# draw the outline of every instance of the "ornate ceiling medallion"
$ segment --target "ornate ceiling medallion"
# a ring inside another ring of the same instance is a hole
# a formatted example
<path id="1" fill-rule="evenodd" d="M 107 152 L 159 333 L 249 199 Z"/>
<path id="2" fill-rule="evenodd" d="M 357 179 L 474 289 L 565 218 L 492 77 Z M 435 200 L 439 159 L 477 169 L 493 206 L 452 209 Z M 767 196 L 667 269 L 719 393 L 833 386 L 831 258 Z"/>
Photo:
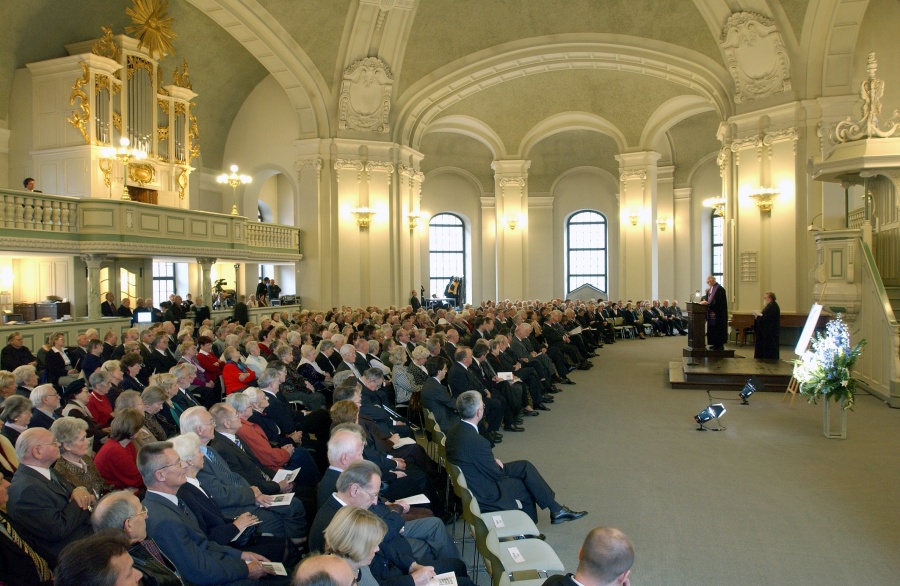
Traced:
<path id="1" fill-rule="evenodd" d="M 175 52 L 171 41 L 177 36 L 172 29 L 174 18 L 167 15 L 168 0 L 133 0 L 134 8 L 126 8 L 125 13 L 130 16 L 135 26 L 129 26 L 125 28 L 126 33 L 134 35 L 139 41 L 139 46 L 148 49 L 152 57 L 158 59 Z"/>

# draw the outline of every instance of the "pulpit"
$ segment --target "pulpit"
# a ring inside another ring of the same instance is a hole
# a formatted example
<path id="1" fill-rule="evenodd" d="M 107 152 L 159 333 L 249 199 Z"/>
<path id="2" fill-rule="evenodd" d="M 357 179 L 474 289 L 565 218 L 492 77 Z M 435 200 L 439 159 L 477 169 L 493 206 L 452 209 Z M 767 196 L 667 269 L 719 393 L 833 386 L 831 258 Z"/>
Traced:
<path id="1" fill-rule="evenodd" d="M 692 360 L 689 363 L 693 364 L 693 358 L 711 358 L 715 359 L 724 358 L 734 358 L 734 350 L 725 350 L 719 351 L 707 350 L 706 345 L 706 319 L 708 306 L 698 303 L 693 303 L 689 302 L 686 304 L 688 329 L 688 347 L 683 349 L 683 356 Z"/>

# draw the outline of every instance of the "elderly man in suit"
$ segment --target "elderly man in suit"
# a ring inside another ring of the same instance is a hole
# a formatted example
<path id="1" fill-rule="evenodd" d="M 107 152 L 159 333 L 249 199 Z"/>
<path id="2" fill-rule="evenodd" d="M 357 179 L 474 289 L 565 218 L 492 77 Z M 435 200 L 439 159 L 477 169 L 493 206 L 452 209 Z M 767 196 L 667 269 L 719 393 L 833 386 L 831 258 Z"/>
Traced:
<path id="1" fill-rule="evenodd" d="M 484 405 L 480 394 L 476 391 L 468 391 L 457 397 L 457 410 L 463 420 L 448 432 L 446 449 L 448 459 L 462 470 L 470 489 L 484 511 L 522 509 L 537 523 L 537 514 L 535 505 L 550 510 L 552 523 L 556 524 L 584 517 L 588 512 L 574 511 L 556 501 L 555 494 L 531 462 L 522 460 L 504 463 L 494 457 L 489 442 L 478 433 L 477 426 L 484 414 Z"/>
<path id="2" fill-rule="evenodd" d="M 544 582 L 542 586 L 628 586 L 630 573 L 634 558 L 633 545 L 626 535 L 617 529 L 609 527 L 597 527 L 588 534 L 578 554 L 579 564 L 575 574 L 559 574 L 551 576 Z"/>
<path id="3" fill-rule="evenodd" d="M 4 477 L 0 476 L 0 566 L 4 569 L 5 577 L 10 583 L 25 586 L 52 586 L 53 578 L 49 564 L 22 537 L 11 523 L 9 519 L 3 512 L 8 502 L 8 489 L 10 484 Z"/>
<path id="4" fill-rule="evenodd" d="M 142 447 L 138 457 L 138 468 L 148 490 L 143 502 L 148 512 L 147 533 L 158 544 L 159 548 L 174 564 L 183 578 L 189 583 L 201 586 L 254 584 L 269 572 L 260 564 L 269 560 L 253 552 L 245 552 L 210 541 L 200 528 L 194 515 L 176 495 L 179 487 L 186 482 L 185 463 L 181 460 L 170 442 L 153 442 Z"/>
<path id="5" fill-rule="evenodd" d="M 31 392 L 30 397 L 33 406 L 32 413 L 32 418 L 28 426 L 32 428 L 37 427 L 49 429 L 52 424 L 59 416 L 57 412 L 60 406 L 60 396 L 55 387 L 49 383 L 35 387 Z"/>
<path id="6" fill-rule="evenodd" d="M 91 534 L 90 509 L 96 502 L 95 496 L 83 486 L 75 487 L 53 469 L 53 465 L 60 456 L 59 444 L 49 430 L 42 428 L 31 428 L 22 433 L 16 443 L 16 454 L 20 462 L 9 489 L 8 514 L 21 535 L 50 566 L 55 566 L 61 550 L 71 542 Z"/>
<path id="7" fill-rule="evenodd" d="M 469 390 L 477 390 L 482 397 L 487 410 L 485 433 L 486 438 L 493 443 L 500 443 L 503 437 L 499 430 L 505 410 L 505 403 L 502 398 L 493 396 L 469 369 L 473 361 L 473 354 L 471 349 L 461 345 L 457 350 L 448 373 L 448 382 L 451 393 L 456 397 Z"/>

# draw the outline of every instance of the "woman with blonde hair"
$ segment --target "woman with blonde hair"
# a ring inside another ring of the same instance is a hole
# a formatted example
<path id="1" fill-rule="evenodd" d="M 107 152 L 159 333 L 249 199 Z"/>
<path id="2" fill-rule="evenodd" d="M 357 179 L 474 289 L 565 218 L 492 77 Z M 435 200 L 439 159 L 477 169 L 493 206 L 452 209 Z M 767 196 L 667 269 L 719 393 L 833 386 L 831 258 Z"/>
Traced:
<path id="1" fill-rule="evenodd" d="M 158 387 L 164 391 L 167 397 L 163 404 L 160 412 L 160 416 L 165 419 L 169 426 L 179 429 L 179 423 L 180 415 L 184 411 L 183 407 L 171 399 L 179 392 L 178 379 L 174 374 L 168 373 L 159 373 L 151 376 L 149 380 L 150 386 L 154 386 Z"/>
<path id="2" fill-rule="evenodd" d="M 387 532 L 387 526 L 379 517 L 372 513 L 359 507 L 347 505 L 339 509 L 325 530 L 326 553 L 338 556 L 345 560 L 359 579 L 361 570 L 368 567 L 379 550 L 379 546 Z M 365 577 L 373 580 L 371 576 Z M 370 583 L 368 579 L 363 582 Z"/>

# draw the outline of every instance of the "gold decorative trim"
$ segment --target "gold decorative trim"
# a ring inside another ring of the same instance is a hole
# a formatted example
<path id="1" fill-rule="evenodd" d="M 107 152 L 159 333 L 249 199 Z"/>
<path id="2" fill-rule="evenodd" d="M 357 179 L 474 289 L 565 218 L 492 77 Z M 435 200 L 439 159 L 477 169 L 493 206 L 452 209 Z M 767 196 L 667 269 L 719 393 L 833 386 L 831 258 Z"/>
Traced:
<path id="1" fill-rule="evenodd" d="M 128 165 L 129 176 L 132 181 L 138 183 L 141 187 L 145 187 L 149 183 L 154 183 L 156 176 L 156 174 L 154 166 L 148 163 L 132 163 Z"/>
<path id="2" fill-rule="evenodd" d="M 100 27 L 104 34 L 100 40 L 92 44 L 91 52 L 96 55 L 114 60 L 119 62 L 120 56 L 120 50 L 113 38 L 112 25 L 108 27 Z"/>
<path id="3" fill-rule="evenodd" d="M 177 37 L 172 28 L 174 18 L 167 15 L 168 0 L 133 0 L 133 8 L 126 8 L 125 13 L 131 17 L 133 25 L 125 28 L 126 33 L 135 35 L 139 42 L 139 47 L 146 48 L 151 56 L 158 59 L 170 54 L 175 54 L 171 40 Z"/>
<path id="4" fill-rule="evenodd" d="M 157 81 L 156 86 L 158 94 L 164 96 L 169 96 L 170 94 L 163 86 L 163 76 L 162 67 L 157 64 Z"/>
<path id="5" fill-rule="evenodd" d="M 112 119 L 113 117 L 113 125 L 115 129 L 121 133 L 122 131 L 122 118 L 120 112 L 113 112 Z"/>
<path id="6" fill-rule="evenodd" d="M 72 116 L 66 120 L 81 133 L 86 143 L 90 145 L 90 139 L 87 130 L 87 125 L 90 119 L 90 106 L 88 97 L 82 89 L 90 80 L 90 71 L 86 62 L 80 62 L 83 73 L 83 77 L 76 80 L 72 87 L 72 92 L 70 96 L 70 105 L 75 106 L 75 101 L 80 100 L 79 107 L 81 111 L 79 112 L 73 110 Z"/>
<path id="7" fill-rule="evenodd" d="M 105 88 L 108 92 L 110 89 L 110 81 L 108 77 L 104 75 L 98 74 L 95 77 L 94 91 L 96 95 L 98 93 Z"/>
<path id="8" fill-rule="evenodd" d="M 181 102 L 175 102 L 174 107 L 174 112 L 175 116 L 179 115 L 180 114 L 184 114 L 186 110 L 186 106 L 185 103 Z"/>
<path id="9" fill-rule="evenodd" d="M 112 95 L 114 96 L 120 93 L 121 91 L 121 82 L 119 81 L 113 80 L 111 83 L 111 87 Z"/>
<path id="10" fill-rule="evenodd" d="M 188 65 L 186 59 L 183 59 L 183 71 L 180 72 L 177 66 L 173 72 L 173 81 L 174 85 L 187 89 L 192 90 L 192 86 L 190 81 Z"/>
<path id="11" fill-rule="evenodd" d="M 158 106 L 161 112 L 167 116 L 169 115 L 170 105 L 170 101 L 162 99 L 158 99 Z"/>
<path id="12" fill-rule="evenodd" d="M 153 71 L 153 67 L 151 62 L 136 55 L 127 55 L 127 79 L 131 79 L 137 71 L 139 69 L 145 69 L 152 79 Z"/>
<path id="13" fill-rule="evenodd" d="M 200 156 L 200 148 L 199 139 L 200 135 L 196 117 L 193 113 L 194 103 L 191 103 L 191 112 L 189 116 L 188 144 L 190 145 L 190 149 L 189 162 L 192 161 Z"/>
<path id="14" fill-rule="evenodd" d="M 161 142 L 169 139 L 169 126 L 163 127 L 157 127 L 157 142 Z"/>
<path id="15" fill-rule="evenodd" d="M 187 188 L 188 181 L 188 177 L 189 173 L 187 168 L 182 168 L 178 174 L 176 178 L 176 183 L 179 188 L 179 198 L 183 200 L 185 197 L 185 191 Z"/>

